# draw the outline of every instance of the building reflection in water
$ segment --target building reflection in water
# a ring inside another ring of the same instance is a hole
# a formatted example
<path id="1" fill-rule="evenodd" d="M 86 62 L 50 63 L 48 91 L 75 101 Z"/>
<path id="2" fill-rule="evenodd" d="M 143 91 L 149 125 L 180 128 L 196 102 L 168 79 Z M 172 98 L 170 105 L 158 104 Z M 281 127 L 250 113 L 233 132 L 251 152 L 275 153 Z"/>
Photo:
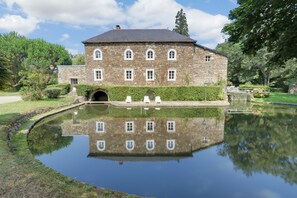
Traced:
<path id="1" fill-rule="evenodd" d="M 134 117 L 126 116 L 120 117 L 102 116 L 85 120 L 78 120 L 79 114 L 75 111 L 72 116 L 73 120 L 64 120 L 62 126 L 63 136 L 84 135 L 89 135 L 89 157 L 112 160 L 121 164 L 127 161 L 156 161 L 177 160 L 187 157 L 191 157 L 193 152 L 222 142 L 224 138 L 224 124 L 225 120 L 223 111 L 219 111 L 221 115 L 214 117 L 202 117 L 198 115 L 189 117 L 186 116 L 180 117 L 175 116 L 171 117 L 166 116 L 146 117 Z M 161 112 L 162 108 L 157 110 L 153 109 L 152 111 Z M 123 109 L 128 112 L 132 109 Z"/>

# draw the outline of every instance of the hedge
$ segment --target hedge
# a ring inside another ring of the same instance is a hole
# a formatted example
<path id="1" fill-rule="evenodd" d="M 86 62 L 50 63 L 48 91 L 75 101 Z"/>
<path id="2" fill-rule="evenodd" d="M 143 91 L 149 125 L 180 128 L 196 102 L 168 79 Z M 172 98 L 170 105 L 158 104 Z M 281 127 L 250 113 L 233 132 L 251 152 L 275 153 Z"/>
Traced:
<path id="1" fill-rule="evenodd" d="M 63 89 L 54 87 L 52 88 L 47 88 L 43 91 L 45 96 L 48 98 L 58 98 L 60 95 L 62 90 Z"/>
<path id="2" fill-rule="evenodd" d="M 70 84 L 55 84 L 53 85 L 48 85 L 47 88 L 61 88 L 61 95 L 65 95 L 69 93 L 70 91 Z"/>
<path id="3" fill-rule="evenodd" d="M 143 97 L 146 96 L 148 91 L 151 90 L 155 96 L 160 96 L 162 100 L 167 101 L 202 101 L 207 100 L 205 101 L 224 100 L 224 92 L 222 86 L 173 86 L 161 87 L 163 86 L 158 87 L 138 86 L 106 86 L 84 85 L 81 84 L 76 86 L 77 95 L 89 98 L 92 93 L 97 90 L 106 90 L 109 96 L 109 100 L 114 101 L 124 101 L 127 96 L 131 96 L 133 101 L 139 101 L 143 100 Z"/>

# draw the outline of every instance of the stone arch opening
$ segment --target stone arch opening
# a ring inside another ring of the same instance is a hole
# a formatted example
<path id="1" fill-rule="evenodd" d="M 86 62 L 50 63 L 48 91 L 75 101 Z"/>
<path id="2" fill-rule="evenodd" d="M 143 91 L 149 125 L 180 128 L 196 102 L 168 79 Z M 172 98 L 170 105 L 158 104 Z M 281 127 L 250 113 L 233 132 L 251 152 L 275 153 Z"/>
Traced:
<path id="1" fill-rule="evenodd" d="M 108 101 L 108 93 L 104 90 L 98 90 L 96 91 L 91 95 L 90 100 L 93 101 Z"/>

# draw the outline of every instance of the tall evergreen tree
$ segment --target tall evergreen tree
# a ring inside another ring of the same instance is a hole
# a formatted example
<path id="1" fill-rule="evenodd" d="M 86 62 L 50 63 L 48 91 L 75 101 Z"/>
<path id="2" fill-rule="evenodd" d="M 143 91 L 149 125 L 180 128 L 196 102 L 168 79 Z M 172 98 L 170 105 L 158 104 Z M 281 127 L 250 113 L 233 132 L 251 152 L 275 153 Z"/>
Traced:
<path id="1" fill-rule="evenodd" d="M 188 26 L 187 22 L 186 13 L 185 14 L 182 8 L 181 10 L 177 12 L 177 14 L 175 18 L 176 18 L 175 21 L 175 28 L 172 30 L 180 34 L 184 35 L 188 37 L 189 35 L 188 30 Z"/>
<path id="2" fill-rule="evenodd" d="M 9 80 L 11 74 L 8 69 L 9 65 L 9 63 L 7 59 L 2 55 L 0 53 L 0 90 L 4 89 L 8 84 Z"/>

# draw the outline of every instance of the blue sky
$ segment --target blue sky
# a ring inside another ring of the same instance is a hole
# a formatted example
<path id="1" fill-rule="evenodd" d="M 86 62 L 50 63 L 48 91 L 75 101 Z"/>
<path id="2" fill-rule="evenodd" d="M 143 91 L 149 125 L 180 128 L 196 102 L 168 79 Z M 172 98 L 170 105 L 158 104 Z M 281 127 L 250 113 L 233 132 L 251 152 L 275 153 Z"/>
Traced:
<path id="1" fill-rule="evenodd" d="M 41 38 L 49 42 L 62 45 L 72 53 L 82 53 L 84 49 L 82 41 L 112 29 L 117 23 L 123 28 L 152 28 L 173 29 L 177 11 L 183 8 L 186 13 L 189 27 L 190 37 L 196 40 L 200 44 L 214 49 L 218 43 L 223 42 L 225 37 L 221 32 L 222 27 L 229 22 L 228 17 L 229 11 L 237 7 L 236 0 L 50 0 L 46 1 L 38 0 L 0 0 L 0 33 L 6 33 L 11 31 L 15 31 L 29 38 Z"/>

